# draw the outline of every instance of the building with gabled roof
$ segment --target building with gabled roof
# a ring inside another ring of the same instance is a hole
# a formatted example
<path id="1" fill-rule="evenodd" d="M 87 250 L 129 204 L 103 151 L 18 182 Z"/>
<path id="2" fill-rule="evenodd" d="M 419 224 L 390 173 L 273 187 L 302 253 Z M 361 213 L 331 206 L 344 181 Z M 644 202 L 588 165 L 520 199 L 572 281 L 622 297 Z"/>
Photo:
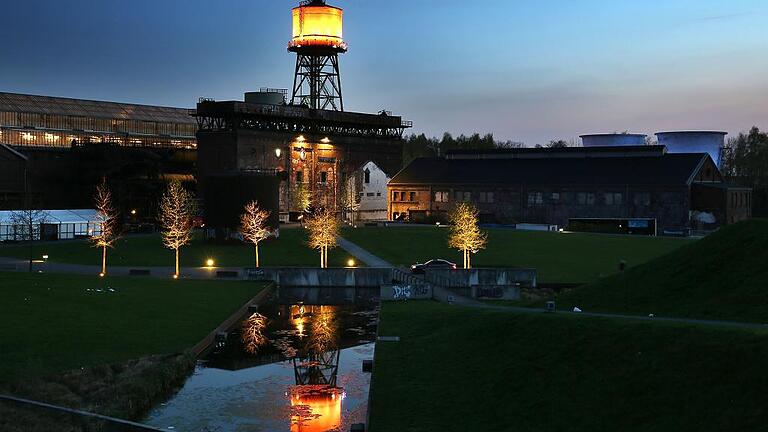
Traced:
<path id="1" fill-rule="evenodd" d="M 388 185 L 390 220 L 435 221 L 445 220 L 450 206 L 459 201 L 472 202 L 479 209 L 482 221 L 492 223 L 532 223 L 553 224 L 574 229 L 651 234 L 658 232 L 703 228 L 735 222 L 751 216 L 751 190 L 728 185 L 710 156 L 705 153 L 667 153 L 665 146 L 624 146 L 616 147 L 534 148 L 450 152 L 443 158 L 418 158 L 394 176 Z M 702 213 L 710 213 L 712 217 L 692 218 Z"/>

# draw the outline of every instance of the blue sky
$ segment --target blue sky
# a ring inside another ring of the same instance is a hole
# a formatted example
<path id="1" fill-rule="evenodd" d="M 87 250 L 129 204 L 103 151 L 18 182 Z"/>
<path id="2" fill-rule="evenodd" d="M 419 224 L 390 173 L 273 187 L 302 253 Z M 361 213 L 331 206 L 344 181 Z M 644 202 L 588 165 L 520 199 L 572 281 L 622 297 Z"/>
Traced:
<path id="1" fill-rule="evenodd" d="M 518 0 L 438 1 L 418 0 L 338 0 L 331 3 L 345 9 L 345 38 L 351 48 L 341 61 L 346 109 L 372 112 L 386 108 L 414 121 L 414 131 L 436 136 L 447 130 L 453 133 L 492 132 L 497 138 L 518 140 L 530 145 L 554 139 L 572 139 L 583 133 L 625 131 L 646 133 L 676 129 L 721 129 L 733 134 L 755 125 L 768 127 L 768 2 L 760 0 Z M 25 0 L 4 3 L 0 20 L 0 90 L 16 92 L 191 107 L 200 96 L 222 99 L 242 98 L 242 92 L 264 86 L 290 88 L 294 58 L 285 48 L 290 35 L 290 9 L 298 1 L 276 0 L 74 0 L 60 1 Z"/>

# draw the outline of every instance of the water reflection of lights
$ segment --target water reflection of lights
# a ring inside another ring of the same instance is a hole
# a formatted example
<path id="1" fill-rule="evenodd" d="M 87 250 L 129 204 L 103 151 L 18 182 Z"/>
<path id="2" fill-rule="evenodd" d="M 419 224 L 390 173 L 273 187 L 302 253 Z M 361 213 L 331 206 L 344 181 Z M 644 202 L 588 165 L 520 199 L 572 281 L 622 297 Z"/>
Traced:
<path id="1" fill-rule="evenodd" d="M 319 385 L 292 386 L 288 394 L 291 405 L 291 432 L 322 432 L 330 430 L 338 430 L 341 426 L 341 418 L 342 402 L 346 395 L 342 389 L 335 387 Z"/>

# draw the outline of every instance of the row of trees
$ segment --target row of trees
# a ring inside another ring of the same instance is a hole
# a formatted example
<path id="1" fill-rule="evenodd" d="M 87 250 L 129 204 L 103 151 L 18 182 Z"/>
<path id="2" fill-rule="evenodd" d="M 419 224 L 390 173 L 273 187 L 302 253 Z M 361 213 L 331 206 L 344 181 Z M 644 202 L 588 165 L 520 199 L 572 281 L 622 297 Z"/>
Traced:
<path id="1" fill-rule="evenodd" d="M 175 258 L 174 277 L 178 278 L 180 274 L 180 249 L 191 242 L 193 230 L 193 219 L 197 211 L 194 195 L 188 191 L 177 181 L 171 181 L 160 199 L 159 221 L 163 243 L 165 247 L 174 251 Z M 478 228 L 478 210 L 468 203 L 460 203 L 450 212 L 451 225 L 448 245 L 463 252 L 463 268 L 471 268 L 470 256 L 485 247 L 488 238 Z M 113 203 L 112 195 L 106 183 L 102 182 L 97 188 L 94 197 L 94 204 L 98 213 L 97 222 L 99 229 L 95 231 L 91 238 L 92 243 L 102 251 L 101 268 L 100 276 L 105 276 L 107 271 L 107 250 L 115 245 L 120 233 L 119 215 Z M 340 226 L 337 214 L 330 209 L 321 208 L 308 217 L 305 222 L 305 226 L 309 233 L 309 246 L 320 251 L 320 268 L 327 268 L 329 250 L 337 246 Z M 260 267 L 259 244 L 273 234 L 267 223 L 271 213 L 260 208 L 255 200 L 246 204 L 240 218 L 240 225 L 239 229 L 244 241 L 252 244 L 254 248 L 255 266 Z"/>
<path id="2" fill-rule="evenodd" d="M 481 135 L 477 133 L 467 136 L 462 134 L 455 138 L 446 131 L 440 139 L 435 137 L 429 138 L 424 134 L 413 134 L 404 138 L 403 151 L 403 160 L 404 166 L 417 157 L 434 157 L 444 155 L 447 151 L 456 150 L 470 150 L 516 148 L 526 147 L 523 142 L 509 140 L 503 141 L 496 140 L 491 133 Z M 545 144 L 537 144 L 534 146 L 538 148 L 547 147 L 552 148 L 573 147 L 578 145 L 574 140 L 566 141 L 558 138 Z"/>

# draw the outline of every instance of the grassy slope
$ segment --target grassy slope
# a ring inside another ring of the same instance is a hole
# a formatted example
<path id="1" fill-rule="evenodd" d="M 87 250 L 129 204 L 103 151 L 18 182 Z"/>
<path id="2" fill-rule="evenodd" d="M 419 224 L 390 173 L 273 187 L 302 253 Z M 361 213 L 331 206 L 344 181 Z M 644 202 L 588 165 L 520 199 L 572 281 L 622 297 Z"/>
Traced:
<path id="1" fill-rule="evenodd" d="M 559 307 L 569 307 L 578 306 L 587 311 L 611 311 L 632 313 L 744 321 L 768 323 L 768 219 L 757 219 L 726 227 L 702 240 L 627 271 L 625 275 L 617 275 L 602 279 L 564 294 L 558 300 Z"/>
<path id="2" fill-rule="evenodd" d="M 429 302 L 385 303 L 382 312 L 380 335 L 398 335 L 403 339 L 396 343 L 378 343 L 372 387 L 371 431 L 454 431 L 477 430 L 551 431 L 558 430 L 578 431 L 765 430 L 768 411 L 763 402 L 768 386 L 768 371 L 762 366 L 768 353 L 768 335 L 764 333 L 540 314 L 526 315 L 451 307 Z"/>
<path id="3" fill-rule="evenodd" d="M 686 239 L 618 236 L 574 233 L 557 233 L 488 229 L 488 247 L 473 257 L 473 265 L 494 267 L 509 266 L 537 268 L 540 282 L 555 282 L 578 283 L 591 281 L 597 278 L 617 271 L 618 262 L 623 259 L 630 265 L 636 265 L 690 243 Z M 461 263 L 461 252 L 447 248 L 447 229 L 432 227 L 371 227 L 345 230 L 343 234 L 346 238 L 395 265 L 406 265 L 434 258 L 445 258 Z"/>
<path id="4" fill-rule="evenodd" d="M 281 229 L 280 239 L 269 239 L 260 246 L 261 265 L 266 266 L 319 266 L 319 253 L 308 247 L 306 231 L 299 228 Z M 122 239 L 108 253 L 108 265 L 137 266 L 173 266 L 174 252 L 163 247 L 159 235 L 149 236 L 132 236 Z M 215 259 L 217 266 L 254 267 L 254 253 L 253 248 L 243 244 L 215 244 L 204 242 L 198 235 L 193 243 L 181 249 L 181 265 L 195 267 L 204 265 L 205 260 L 210 257 Z M 34 244 L 34 255 L 37 259 L 46 253 L 52 261 L 78 264 L 100 265 L 101 259 L 100 251 L 86 241 L 57 242 Z M 0 256 L 14 257 L 28 259 L 28 245 L 2 245 L 0 249 Z M 349 256 L 342 250 L 338 248 L 331 251 L 328 262 L 332 266 L 343 266 Z"/>
<path id="5" fill-rule="evenodd" d="M 261 289 L 261 285 L 244 282 L 168 280 L 111 277 L 104 280 L 94 276 L 14 273 L 0 272 L 0 380 L 32 376 L 90 365 L 129 359 L 145 355 L 179 352 L 195 344 Z M 116 292 L 86 292 L 86 288 L 114 288 Z"/>

